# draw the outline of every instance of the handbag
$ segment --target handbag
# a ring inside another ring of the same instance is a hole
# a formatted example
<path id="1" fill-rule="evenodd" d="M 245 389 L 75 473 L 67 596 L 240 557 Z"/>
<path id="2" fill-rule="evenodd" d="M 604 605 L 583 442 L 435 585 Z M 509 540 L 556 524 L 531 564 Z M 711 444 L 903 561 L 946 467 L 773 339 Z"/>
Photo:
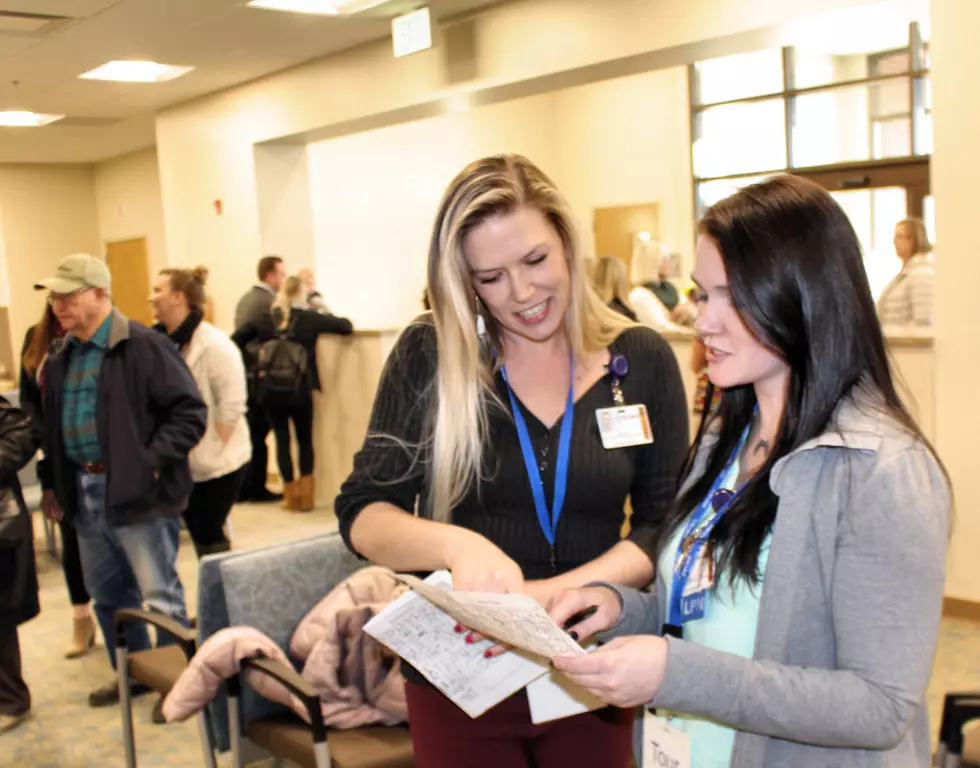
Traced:
<path id="1" fill-rule="evenodd" d="M 15 474 L 11 486 L 0 495 L 0 549 L 6 549 L 13 548 L 33 539 L 33 528 L 31 519 L 19 480 Z"/>

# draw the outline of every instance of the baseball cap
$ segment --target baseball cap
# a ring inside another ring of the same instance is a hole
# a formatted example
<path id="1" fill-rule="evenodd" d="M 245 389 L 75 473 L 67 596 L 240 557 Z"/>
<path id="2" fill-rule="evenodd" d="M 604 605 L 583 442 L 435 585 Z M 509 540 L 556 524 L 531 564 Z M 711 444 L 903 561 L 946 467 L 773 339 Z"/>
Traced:
<path id="1" fill-rule="evenodd" d="M 65 258 L 59 263 L 55 275 L 39 282 L 34 286 L 36 290 L 49 290 L 54 293 L 61 294 L 67 294 L 87 288 L 100 288 L 109 291 L 111 287 L 111 275 L 106 262 L 88 254 L 73 254 Z"/>

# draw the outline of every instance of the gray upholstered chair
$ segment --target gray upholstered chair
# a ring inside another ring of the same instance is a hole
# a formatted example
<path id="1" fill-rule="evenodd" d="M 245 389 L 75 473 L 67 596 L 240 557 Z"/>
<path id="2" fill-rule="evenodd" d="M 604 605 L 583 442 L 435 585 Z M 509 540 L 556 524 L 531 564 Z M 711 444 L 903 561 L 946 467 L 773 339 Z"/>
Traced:
<path id="1" fill-rule="evenodd" d="M 221 627 L 243 625 L 258 628 L 285 649 L 303 616 L 337 584 L 364 565 L 349 553 L 338 534 L 329 534 L 260 550 L 203 558 L 201 566 L 198 629 L 201 641 Z M 245 665 L 276 677 L 307 703 L 313 725 L 308 725 L 284 708 L 265 699 L 235 678 L 226 688 L 230 696 L 220 696 L 211 707 L 215 743 L 219 750 L 232 749 L 234 768 L 271 755 L 297 765 L 312 768 L 412 768 L 414 761 L 408 727 L 370 727 L 348 730 L 324 730 L 316 691 L 292 669 L 267 659 L 245 661 Z M 219 719 L 226 711 L 229 719 L 222 724 Z"/>

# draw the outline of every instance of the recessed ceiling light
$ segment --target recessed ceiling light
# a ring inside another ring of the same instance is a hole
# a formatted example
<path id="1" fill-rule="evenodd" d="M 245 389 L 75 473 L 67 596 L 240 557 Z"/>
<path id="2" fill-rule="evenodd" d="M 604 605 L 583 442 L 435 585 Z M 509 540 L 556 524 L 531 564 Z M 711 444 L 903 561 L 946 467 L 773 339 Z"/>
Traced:
<path id="1" fill-rule="evenodd" d="M 0 127 L 40 127 L 62 119 L 65 115 L 43 114 L 19 110 L 9 110 L 5 111 L 0 111 Z"/>
<path id="2" fill-rule="evenodd" d="M 85 79 L 152 83 L 170 81 L 191 71 L 193 67 L 162 64 L 150 61 L 111 61 L 78 77 Z"/>
<path id="3" fill-rule="evenodd" d="M 297 13 L 325 15 L 351 15 L 381 5 L 390 0 L 252 0 L 246 4 L 251 7 Z"/>

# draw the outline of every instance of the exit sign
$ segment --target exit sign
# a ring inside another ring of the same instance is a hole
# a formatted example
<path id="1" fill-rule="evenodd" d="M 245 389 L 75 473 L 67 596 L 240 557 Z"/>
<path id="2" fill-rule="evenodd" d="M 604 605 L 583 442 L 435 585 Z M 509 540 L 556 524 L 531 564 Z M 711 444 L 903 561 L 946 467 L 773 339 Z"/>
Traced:
<path id="1" fill-rule="evenodd" d="M 392 32 L 394 56 L 401 57 L 424 50 L 432 47 L 432 26 L 430 12 L 426 6 L 420 9 L 393 19 L 392 24 Z"/>

